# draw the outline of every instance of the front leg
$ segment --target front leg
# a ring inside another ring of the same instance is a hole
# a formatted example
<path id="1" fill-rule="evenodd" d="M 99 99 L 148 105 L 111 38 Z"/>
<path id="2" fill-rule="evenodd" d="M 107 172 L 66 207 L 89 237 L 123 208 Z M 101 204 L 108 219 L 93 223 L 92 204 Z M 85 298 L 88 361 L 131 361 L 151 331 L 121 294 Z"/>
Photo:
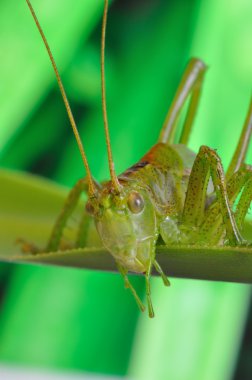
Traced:
<path id="1" fill-rule="evenodd" d="M 82 193 L 83 192 L 87 192 L 87 183 L 86 179 L 80 179 L 71 190 L 59 215 L 54 225 L 50 236 L 47 244 L 45 248 L 41 249 L 37 247 L 32 243 L 27 242 L 20 238 L 17 242 L 21 244 L 22 252 L 27 253 L 36 254 L 40 252 L 48 252 L 57 251 L 60 247 L 60 243 L 63 233 L 64 229 L 66 226 L 68 220 L 76 207 Z M 78 235 L 77 239 L 80 237 Z"/>
<path id="2" fill-rule="evenodd" d="M 87 183 L 86 179 L 80 179 L 71 190 L 67 198 L 63 208 L 56 221 L 53 228 L 49 239 L 46 248 L 45 252 L 50 252 L 59 249 L 61 239 L 63 234 L 63 231 L 69 218 L 72 214 L 77 205 L 78 202 L 82 193 L 83 192 L 87 192 Z"/>
<path id="3" fill-rule="evenodd" d="M 124 279 L 125 287 L 126 288 L 130 289 L 130 290 L 138 305 L 141 311 L 143 312 L 145 311 L 145 307 L 137 294 L 135 289 L 130 282 L 127 275 L 128 271 L 120 264 L 117 262 L 118 271 L 119 271 L 123 278 Z"/>
<path id="4" fill-rule="evenodd" d="M 146 292 L 148 307 L 149 317 L 152 318 L 154 317 L 154 312 L 151 297 L 150 279 L 152 267 L 152 261 L 150 260 L 148 264 L 148 265 L 145 276 L 146 288 Z"/>

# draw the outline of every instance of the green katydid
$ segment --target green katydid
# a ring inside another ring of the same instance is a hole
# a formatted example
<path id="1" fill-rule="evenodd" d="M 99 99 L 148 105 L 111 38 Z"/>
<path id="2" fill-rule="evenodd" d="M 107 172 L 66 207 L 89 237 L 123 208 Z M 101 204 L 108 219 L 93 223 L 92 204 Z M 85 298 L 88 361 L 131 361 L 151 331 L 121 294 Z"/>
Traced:
<path id="1" fill-rule="evenodd" d="M 87 220 L 93 218 L 99 235 L 104 246 L 111 253 L 124 280 L 126 287 L 130 289 L 141 310 L 144 311 L 145 307 L 128 279 L 128 272 L 144 273 L 146 281 L 146 288 L 149 316 L 154 316 L 151 299 L 150 278 L 153 266 L 161 276 L 165 285 L 169 286 L 169 282 L 155 258 L 155 248 L 158 237 L 168 246 L 189 245 L 221 246 L 226 245 L 238 246 L 249 244 L 243 238 L 241 233 L 244 221 L 252 196 L 252 168 L 244 163 L 252 127 L 252 104 L 251 102 L 241 135 L 226 175 L 224 173 L 220 158 L 214 150 L 202 145 L 197 155 L 190 150 L 187 145 L 200 98 L 202 84 L 207 67 L 200 59 L 194 58 L 189 61 L 163 125 L 158 143 L 137 163 L 118 176 L 115 172 L 110 142 L 107 116 L 104 65 L 105 40 L 108 6 L 108 0 L 104 0 L 101 47 L 101 71 L 103 116 L 109 167 L 111 180 L 100 185 L 93 179 L 86 156 L 56 64 L 42 29 L 29 0 L 26 0 L 49 55 L 54 70 L 73 131 L 75 135 L 86 171 L 87 177 L 78 181 L 69 194 L 64 207 L 55 224 L 44 252 L 56 251 L 61 248 L 61 239 L 67 222 L 77 204 L 82 192 L 86 193 L 88 198 L 75 246 L 80 246 L 81 237 L 86 234 Z M 190 97 L 190 100 L 179 143 L 174 145 L 174 138 L 179 117 L 186 102 Z M 26 249 L 35 254 L 39 251 L 32 245 L 24 243 Z M 234 202 L 238 203 L 234 211 Z"/>

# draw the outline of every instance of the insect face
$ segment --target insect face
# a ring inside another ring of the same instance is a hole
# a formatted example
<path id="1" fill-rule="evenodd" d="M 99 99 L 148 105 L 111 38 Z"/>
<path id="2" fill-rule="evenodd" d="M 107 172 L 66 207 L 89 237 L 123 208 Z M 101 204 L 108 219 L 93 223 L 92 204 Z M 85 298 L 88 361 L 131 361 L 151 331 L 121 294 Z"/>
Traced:
<path id="1" fill-rule="evenodd" d="M 152 202 L 150 201 L 147 193 L 142 189 L 129 188 L 125 189 L 119 194 L 111 192 L 111 189 L 105 185 L 97 197 L 89 200 L 86 207 L 87 212 L 91 213 L 94 218 L 97 230 L 104 245 L 110 252 L 116 260 L 129 270 L 137 272 L 145 272 L 147 263 L 150 259 L 150 255 L 153 253 L 157 236 L 157 223 L 156 216 Z"/>

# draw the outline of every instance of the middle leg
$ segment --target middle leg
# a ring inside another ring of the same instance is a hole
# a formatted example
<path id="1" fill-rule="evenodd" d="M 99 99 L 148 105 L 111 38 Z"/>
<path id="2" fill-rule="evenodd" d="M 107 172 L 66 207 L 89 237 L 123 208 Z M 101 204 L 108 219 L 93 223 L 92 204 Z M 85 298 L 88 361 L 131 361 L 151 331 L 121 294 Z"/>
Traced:
<path id="1" fill-rule="evenodd" d="M 249 195 L 245 196 L 245 194 L 249 194 L 249 189 L 252 176 L 252 167 L 248 165 L 243 164 L 241 168 L 231 176 L 227 183 L 227 190 L 229 202 L 231 207 L 234 208 L 234 204 L 239 194 L 242 193 L 242 198 L 245 200 L 240 203 L 239 201 L 234 214 L 235 218 L 239 231 L 241 231 L 243 222 L 248 209 L 250 204 L 249 199 Z M 203 234 L 208 236 L 208 239 L 217 244 L 220 241 L 224 231 L 220 209 L 219 203 L 215 199 L 211 205 L 206 208 L 205 213 L 204 220 L 200 228 Z M 238 204 L 240 209 L 242 206 L 243 212 L 241 217 L 240 215 L 241 212 L 238 213 Z"/>
<path id="2" fill-rule="evenodd" d="M 209 178 L 211 176 L 216 196 L 216 202 L 218 202 L 225 229 L 226 237 L 230 245 L 236 245 L 243 244 L 244 241 L 240 233 L 234 216 L 231 208 L 223 169 L 220 158 L 215 151 L 206 146 L 202 146 L 196 158 L 190 175 L 186 197 L 181 222 L 182 226 L 186 228 L 189 234 L 192 227 L 197 229 L 197 235 L 199 236 L 199 240 L 207 242 L 207 236 L 204 236 L 203 231 L 199 228 L 204 219 L 205 213 L 205 208 L 207 193 L 207 189 Z"/>

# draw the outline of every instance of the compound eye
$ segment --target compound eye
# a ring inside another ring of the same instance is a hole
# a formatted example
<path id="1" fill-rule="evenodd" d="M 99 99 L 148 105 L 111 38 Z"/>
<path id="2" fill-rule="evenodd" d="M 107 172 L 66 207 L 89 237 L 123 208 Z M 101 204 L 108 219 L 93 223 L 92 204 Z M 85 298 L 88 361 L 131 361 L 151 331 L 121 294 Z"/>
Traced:
<path id="1" fill-rule="evenodd" d="M 92 205 L 90 201 L 87 201 L 85 208 L 86 212 L 90 215 L 93 216 L 95 212 L 94 206 Z"/>
<path id="2" fill-rule="evenodd" d="M 128 206 L 131 212 L 136 214 L 141 212 L 143 210 L 144 206 L 144 200 L 140 194 L 138 192 L 134 191 L 130 193 L 128 199 Z"/>

